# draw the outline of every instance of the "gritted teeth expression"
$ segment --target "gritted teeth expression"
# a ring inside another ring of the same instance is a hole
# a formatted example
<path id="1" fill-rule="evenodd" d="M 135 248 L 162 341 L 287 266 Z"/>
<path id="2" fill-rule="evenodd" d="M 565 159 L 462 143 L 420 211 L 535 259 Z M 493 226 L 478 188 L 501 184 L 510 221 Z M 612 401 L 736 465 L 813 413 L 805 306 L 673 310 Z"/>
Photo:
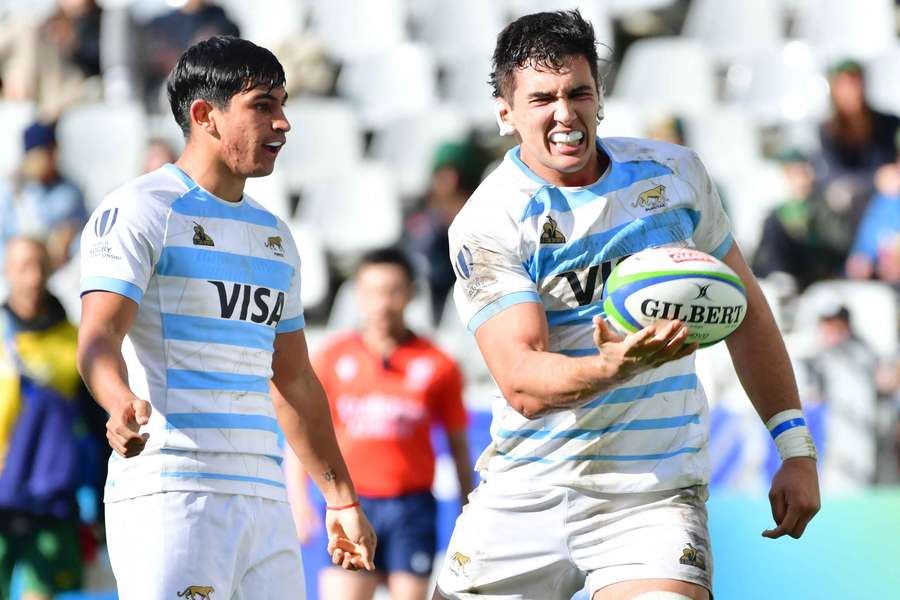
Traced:
<path id="1" fill-rule="evenodd" d="M 596 82 L 586 58 L 580 55 L 572 56 L 559 70 L 529 66 L 516 71 L 513 101 L 506 104 L 506 120 L 514 126 L 521 140 L 520 156 L 525 164 L 544 179 L 557 185 L 584 185 L 598 178 L 595 144 L 597 117 L 601 107 L 601 99 Z"/>

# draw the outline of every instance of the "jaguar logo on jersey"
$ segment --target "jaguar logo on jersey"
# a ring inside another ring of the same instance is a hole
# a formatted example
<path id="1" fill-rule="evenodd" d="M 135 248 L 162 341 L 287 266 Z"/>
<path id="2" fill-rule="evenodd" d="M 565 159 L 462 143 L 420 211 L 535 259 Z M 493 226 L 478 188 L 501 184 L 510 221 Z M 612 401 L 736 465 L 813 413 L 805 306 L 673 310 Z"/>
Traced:
<path id="1" fill-rule="evenodd" d="M 702 570 L 706 570 L 706 562 L 704 553 L 702 549 L 694 547 L 692 544 L 688 543 L 686 547 L 682 550 L 682 555 L 679 560 L 680 564 L 692 566 L 696 567 Z"/>
<path id="2" fill-rule="evenodd" d="M 265 247 L 273 251 L 273 255 L 280 257 L 284 257 L 284 251 L 282 242 L 282 238 L 279 236 L 271 236 L 273 237 L 268 237 L 265 243 Z"/>
<path id="3" fill-rule="evenodd" d="M 195 221 L 193 229 L 194 233 L 192 240 L 194 245 L 207 246 L 215 246 L 213 239 L 207 234 L 202 226 Z"/>
<path id="4" fill-rule="evenodd" d="M 182 591 L 176 592 L 178 597 L 183 597 L 187 600 L 211 600 L 211 596 L 214 591 L 214 586 L 202 586 L 192 585 L 187 587 Z"/>
<path id="5" fill-rule="evenodd" d="M 540 240 L 540 244 L 559 244 L 566 243 L 566 237 L 559 231 L 558 224 L 550 215 L 546 215 L 546 220 L 543 225 Z"/>
<path id="6" fill-rule="evenodd" d="M 633 207 L 640 207 L 648 211 L 658 209 L 667 206 L 668 200 L 665 196 L 665 185 L 660 185 L 645 191 L 639 195 L 637 199 L 632 204 Z"/>
<path id="7" fill-rule="evenodd" d="M 284 306 L 285 294 L 279 290 L 275 296 L 273 290 L 263 287 L 256 287 L 244 284 L 209 280 L 207 281 L 217 288 L 221 317 L 227 319 L 232 319 L 237 311 L 239 321 L 240 320 L 269 325 L 277 325 L 281 318 Z"/>
<path id="8" fill-rule="evenodd" d="M 451 556 L 450 570 L 458 577 L 468 577 L 465 570 L 467 565 L 471 564 L 471 558 L 459 552 L 454 552 Z"/>
<path id="9" fill-rule="evenodd" d="M 457 274 L 464 280 L 468 280 L 472 273 L 473 259 L 471 252 L 464 244 L 456 256 L 455 267 Z"/>
<path id="10" fill-rule="evenodd" d="M 97 237 L 103 237 L 109 233 L 113 228 L 117 220 L 118 208 L 104 210 L 94 221 L 94 232 Z"/>

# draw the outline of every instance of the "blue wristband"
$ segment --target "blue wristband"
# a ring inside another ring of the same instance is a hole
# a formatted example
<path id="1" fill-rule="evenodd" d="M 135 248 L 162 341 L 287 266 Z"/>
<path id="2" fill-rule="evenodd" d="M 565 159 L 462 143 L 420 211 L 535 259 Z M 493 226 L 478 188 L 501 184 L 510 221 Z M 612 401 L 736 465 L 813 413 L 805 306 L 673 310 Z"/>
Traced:
<path id="1" fill-rule="evenodd" d="M 794 418 L 783 422 L 772 429 L 770 433 L 773 439 L 777 438 L 782 433 L 795 427 L 806 426 L 806 422 L 804 418 Z"/>

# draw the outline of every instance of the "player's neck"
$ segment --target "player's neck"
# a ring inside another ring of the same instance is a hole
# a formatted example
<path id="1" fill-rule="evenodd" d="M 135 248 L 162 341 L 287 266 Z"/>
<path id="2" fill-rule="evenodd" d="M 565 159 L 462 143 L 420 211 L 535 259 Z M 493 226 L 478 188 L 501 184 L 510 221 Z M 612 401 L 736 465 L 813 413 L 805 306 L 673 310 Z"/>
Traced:
<path id="1" fill-rule="evenodd" d="M 187 149 L 175 163 L 183 171 L 196 183 L 206 191 L 221 199 L 231 202 L 239 202 L 243 196 L 245 179 L 237 177 L 220 161 L 207 159 Z"/>

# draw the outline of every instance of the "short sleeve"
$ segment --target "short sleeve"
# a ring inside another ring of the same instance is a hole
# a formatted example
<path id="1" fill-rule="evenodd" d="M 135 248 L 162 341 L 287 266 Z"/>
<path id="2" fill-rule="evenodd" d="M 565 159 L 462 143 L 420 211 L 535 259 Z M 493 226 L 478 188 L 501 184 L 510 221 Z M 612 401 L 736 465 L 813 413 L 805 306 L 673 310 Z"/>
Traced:
<path id="1" fill-rule="evenodd" d="M 81 237 L 81 295 L 94 291 L 104 291 L 113 292 L 127 297 L 139 304 L 148 285 L 164 243 L 166 210 L 150 198 L 142 199 L 126 194 L 118 194 L 109 198 L 100 205 L 88 220 Z"/>
<path id="2" fill-rule="evenodd" d="M 281 231 L 285 237 L 287 256 L 292 257 L 294 270 L 291 279 L 288 291 L 285 298 L 285 304 L 283 314 L 276 327 L 276 334 L 293 332 L 305 328 L 304 310 L 302 305 L 300 292 L 301 286 L 301 261 L 294 240 L 287 228 L 282 222 Z"/>
<path id="3" fill-rule="evenodd" d="M 528 302 L 540 303 L 537 287 L 525 267 L 526 259 L 519 250 L 518 231 L 511 222 L 490 230 L 489 223 L 481 222 L 472 227 L 473 219 L 469 219 L 455 222 L 449 234 L 450 259 L 456 276 L 454 291 L 454 300 L 463 323 L 473 333 L 484 323 L 510 306 Z"/>
<path id="4" fill-rule="evenodd" d="M 690 152 L 690 164 L 687 172 L 691 174 L 691 183 L 697 194 L 697 200 L 700 218 L 694 233 L 694 242 L 698 249 L 721 259 L 726 255 L 733 243 L 730 220 L 724 209 L 717 189 L 708 174 L 705 167 L 695 153 Z"/>
<path id="5" fill-rule="evenodd" d="M 463 377 L 457 365 L 451 361 L 449 366 L 435 383 L 433 387 L 434 396 L 432 400 L 432 412 L 436 421 L 440 423 L 448 432 L 464 430 L 468 424 L 468 418 L 463 399 Z"/>

